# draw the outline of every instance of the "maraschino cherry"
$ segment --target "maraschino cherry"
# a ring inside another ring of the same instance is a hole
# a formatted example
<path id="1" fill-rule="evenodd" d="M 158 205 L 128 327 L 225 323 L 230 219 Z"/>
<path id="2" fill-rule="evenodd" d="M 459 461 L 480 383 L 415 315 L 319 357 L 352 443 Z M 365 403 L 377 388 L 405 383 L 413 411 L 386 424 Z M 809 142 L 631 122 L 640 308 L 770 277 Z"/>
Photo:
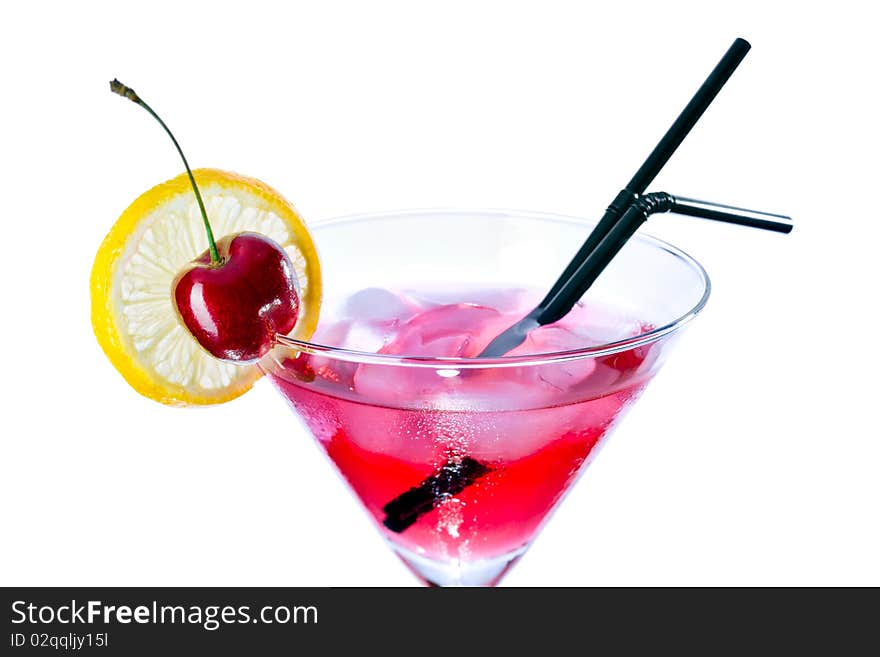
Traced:
<path id="1" fill-rule="evenodd" d="M 200 192 L 184 155 L 176 139 L 162 120 L 131 88 L 113 79 L 110 89 L 141 106 L 157 120 L 172 140 L 186 168 L 201 214 L 210 248 L 193 260 L 175 278 L 172 284 L 172 295 L 176 309 L 183 323 L 203 348 L 218 359 L 240 362 L 250 362 L 259 359 L 273 347 L 276 335 L 289 333 L 295 326 L 299 311 L 299 299 L 294 268 L 289 257 L 282 247 L 266 236 L 252 232 L 232 234 L 215 241 Z"/>

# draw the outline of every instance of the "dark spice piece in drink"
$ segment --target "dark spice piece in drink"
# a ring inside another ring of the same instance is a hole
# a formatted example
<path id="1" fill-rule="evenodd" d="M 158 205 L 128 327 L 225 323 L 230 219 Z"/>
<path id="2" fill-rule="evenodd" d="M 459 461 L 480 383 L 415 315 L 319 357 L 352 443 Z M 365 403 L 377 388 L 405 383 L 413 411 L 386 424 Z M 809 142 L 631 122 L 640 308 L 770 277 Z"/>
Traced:
<path id="1" fill-rule="evenodd" d="M 460 493 L 477 480 L 490 472 L 491 468 L 470 457 L 466 457 L 458 461 L 449 461 L 434 474 L 422 481 L 419 485 L 408 490 L 392 500 L 382 508 L 387 515 L 383 523 L 390 531 L 401 533 L 417 521 L 419 517 L 427 513 L 445 500 Z"/>

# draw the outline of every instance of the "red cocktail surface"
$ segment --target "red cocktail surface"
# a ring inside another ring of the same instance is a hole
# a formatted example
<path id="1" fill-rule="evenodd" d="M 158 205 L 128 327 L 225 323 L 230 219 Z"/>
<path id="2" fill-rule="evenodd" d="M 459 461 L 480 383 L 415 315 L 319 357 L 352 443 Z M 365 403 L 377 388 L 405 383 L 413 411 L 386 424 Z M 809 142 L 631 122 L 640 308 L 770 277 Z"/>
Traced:
<path id="1" fill-rule="evenodd" d="M 656 370 L 663 340 L 601 356 L 503 367 L 446 367 L 433 361 L 422 367 L 394 362 L 358 362 L 327 355 L 289 352 L 267 369 L 271 379 L 296 410 L 394 546 L 431 561 L 459 564 L 505 557 L 523 549 L 570 486 L 613 423 L 636 398 Z M 490 340 L 535 305 L 535 295 L 521 290 L 462 292 L 458 294 L 396 294 L 371 288 L 353 296 L 331 324 L 321 326 L 313 343 L 387 355 L 474 358 Z M 537 329 L 510 356 L 563 352 L 630 339 L 651 328 L 605 308 L 579 306 L 559 323 Z"/>

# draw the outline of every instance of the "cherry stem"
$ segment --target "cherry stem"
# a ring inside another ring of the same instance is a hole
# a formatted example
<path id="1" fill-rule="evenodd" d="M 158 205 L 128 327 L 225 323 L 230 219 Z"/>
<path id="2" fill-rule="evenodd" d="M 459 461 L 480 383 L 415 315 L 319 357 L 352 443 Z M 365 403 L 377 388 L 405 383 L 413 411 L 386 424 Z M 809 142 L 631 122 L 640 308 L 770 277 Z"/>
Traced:
<path id="1" fill-rule="evenodd" d="M 168 127 L 149 105 L 141 99 L 133 89 L 115 79 L 110 82 L 111 91 L 132 101 L 144 108 L 162 127 L 171 139 L 179 154 L 185 167 L 201 213 L 208 240 L 212 266 L 221 264 L 221 260 L 200 192 L 184 154 L 176 139 Z"/>

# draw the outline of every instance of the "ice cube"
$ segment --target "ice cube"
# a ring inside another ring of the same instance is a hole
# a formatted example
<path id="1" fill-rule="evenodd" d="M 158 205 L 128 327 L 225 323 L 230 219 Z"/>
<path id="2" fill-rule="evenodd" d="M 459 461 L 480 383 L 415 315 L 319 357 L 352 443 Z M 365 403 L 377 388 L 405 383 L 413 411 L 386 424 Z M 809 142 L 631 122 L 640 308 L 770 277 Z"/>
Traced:
<path id="1" fill-rule="evenodd" d="M 494 335 L 510 321 L 494 309 L 470 304 L 451 304 L 430 309 L 417 315 L 396 328 L 396 334 L 378 353 L 408 356 L 422 356 L 467 358 L 476 356 Z M 428 399 L 440 396 L 447 397 L 462 386 L 462 377 L 450 376 L 451 371 L 431 368 L 388 365 L 361 364 L 354 377 L 355 390 L 367 400 L 383 403 L 399 404 L 401 400 Z"/>
<path id="2" fill-rule="evenodd" d="M 347 349 L 371 353 L 378 353 L 390 339 L 397 324 L 396 320 L 387 321 L 379 320 L 368 320 L 360 321 L 356 320 L 352 322 L 345 339 L 343 346 Z"/>
<path id="3" fill-rule="evenodd" d="M 372 287 L 358 291 L 347 299 L 341 308 L 340 315 L 342 319 L 318 331 L 314 337 L 315 342 L 357 351 L 373 353 L 379 352 L 390 339 L 402 323 L 411 318 L 420 309 L 417 304 L 403 295 L 397 295 L 384 288 Z"/>
<path id="4" fill-rule="evenodd" d="M 505 327 L 508 321 L 498 310 L 484 306 L 466 303 L 456 303 L 436 307 L 419 314 L 402 324 L 394 339 L 383 348 L 382 353 L 423 356 L 468 358 L 475 357 L 492 338 Z"/>
<path id="5" fill-rule="evenodd" d="M 421 412 L 417 413 L 390 408 L 385 408 L 364 404 L 347 404 L 342 420 L 342 430 L 354 444 L 371 453 L 382 454 L 404 461 L 419 465 L 441 463 L 443 449 L 436 439 L 436 432 L 431 430 L 430 412 Z"/>
<path id="6" fill-rule="evenodd" d="M 568 433 L 580 425 L 578 421 L 579 410 L 576 405 L 549 408 L 524 410 L 514 410 L 486 413 L 475 413 L 469 418 L 472 428 L 473 437 L 468 446 L 468 454 L 479 460 L 490 463 L 497 460 L 514 461 L 539 451 L 551 442 Z"/>
<path id="7" fill-rule="evenodd" d="M 321 323 L 316 331 L 310 339 L 311 343 L 335 347 L 344 347 L 351 324 L 351 320 L 341 320 L 333 323 Z"/>
<path id="8" fill-rule="evenodd" d="M 414 302 L 426 307 L 432 307 L 440 305 L 447 305 L 464 304 L 489 307 L 503 313 L 519 314 L 524 315 L 535 306 L 540 299 L 536 292 L 520 288 L 464 288 L 451 289 L 407 291 L 406 296 Z"/>
<path id="9" fill-rule="evenodd" d="M 407 320 L 421 307 L 411 299 L 404 295 L 398 295 L 384 288 L 370 287 L 361 290 L 351 295 L 344 303 L 341 314 L 358 322 L 369 320 Z"/>
<path id="10" fill-rule="evenodd" d="M 565 328 L 581 338 L 583 347 L 604 345 L 636 336 L 643 332 L 644 325 L 639 321 L 616 312 L 601 304 L 595 302 L 589 303 L 579 302 L 570 313 L 553 325 Z"/>
<path id="11" fill-rule="evenodd" d="M 532 331 L 522 345 L 511 351 L 509 355 L 543 354 L 577 350 L 586 347 L 583 337 L 566 328 L 556 325 L 542 326 Z M 590 358 L 578 359 L 536 366 L 536 374 L 541 381 L 561 391 L 566 391 L 578 384 L 592 374 L 596 367 L 595 359 Z"/>

